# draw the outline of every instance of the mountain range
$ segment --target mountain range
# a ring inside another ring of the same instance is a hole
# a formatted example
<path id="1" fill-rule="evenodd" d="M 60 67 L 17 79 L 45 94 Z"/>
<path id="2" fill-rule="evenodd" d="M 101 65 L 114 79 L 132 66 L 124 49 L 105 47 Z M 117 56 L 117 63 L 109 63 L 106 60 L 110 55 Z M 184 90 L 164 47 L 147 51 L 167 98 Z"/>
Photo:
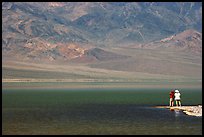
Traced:
<path id="1" fill-rule="evenodd" d="M 110 76 L 115 77 L 115 71 L 128 72 L 121 78 L 133 77 L 133 79 L 139 78 L 131 73 L 141 73 L 141 79 L 149 79 L 148 76 L 144 77 L 143 73 L 156 75 L 165 75 L 167 80 L 172 75 L 176 75 L 183 80 L 183 76 L 189 78 L 194 78 L 200 80 L 200 76 L 202 63 L 202 2 L 2 2 L 2 53 L 4 72 L 11 69 L 8 61 L 42 64 L 56 64 L 60 65 L 73 64 L 89 67 L 83 70 L 86 71 L 90 69 L 97 73 L 93 78 L 99 78 L 103 73 L 98 73 L 99 69 L 110 71 Z M 173 68 L 170 66 L 178 66 L 178 68 Z M 87 75 L 88 72 L 84 72 L 83 75 Z M 15 68 L 16 62 L 12 68 Z"/>
<path id="2" fill-rule="evenodd" d="M 82 55 L 85 50 L 96 47 L 114 47 L 123 45 L 140 44 L 151 45 L 148 43 L 151 43 L 182 32 L 188 29 L 193 29 L 201 33 L 202 31 L 202 6 L 200 2 L 178 3 L 174 2 L 170 3 L 162 2 L 115 2 L 57 2 L 41 2 L 43 3 L 35 2 L 2 2 L 2 30 L 3 38 L 2 43 L 3 51 L 7 54 L 9 53 L 13 55 L 18 51 L 19 56 L 27 54 L 27 58 L 43 57 L 52 60 L 59 58 L 71 59 Z M 73 49 L 73 46 L 68 45 L 75 45 L 76 49 Z M 188 35 L 192 35 L 189 32 Z"/>

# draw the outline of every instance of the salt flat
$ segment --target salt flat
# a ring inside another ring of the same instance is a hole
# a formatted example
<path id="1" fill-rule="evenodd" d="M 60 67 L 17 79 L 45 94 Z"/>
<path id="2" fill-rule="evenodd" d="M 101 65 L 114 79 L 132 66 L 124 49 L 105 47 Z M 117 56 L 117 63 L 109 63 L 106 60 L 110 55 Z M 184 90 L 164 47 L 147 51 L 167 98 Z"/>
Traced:
<path id="1" fill-rule="evenodd" d="M 176 107 L 162 106 L 156 106 L 156 108 L 166 108 L 172 110 L 182 110 L 185 114 L 193 116 L 202 116 L 202 105 L 197 105 L 199 106 L 183 106 L 179 107 L 175 106 Z"/>

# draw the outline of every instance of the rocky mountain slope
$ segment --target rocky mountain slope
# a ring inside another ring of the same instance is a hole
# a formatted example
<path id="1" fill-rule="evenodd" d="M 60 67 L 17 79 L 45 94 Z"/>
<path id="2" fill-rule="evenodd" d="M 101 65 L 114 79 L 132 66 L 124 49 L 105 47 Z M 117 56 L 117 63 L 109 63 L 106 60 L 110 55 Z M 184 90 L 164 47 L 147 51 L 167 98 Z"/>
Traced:
<path id="1" fill-rule="evenodd" d="M 178 2 L 127 2 L 48 2 L 2 2 L 2 53 L 3 60 L 14 60 L 41 63 L 51 63 L 55 62 L 62 63 L 66 62 L 83 63 L 90 63 L 89 66 L 93 68 L 101 68 L 111 70 L 139 72 L 157 74 L 200 76 L 200 71 L 202 51 L 202 2 L 190 2 L 186 3 Z M 178 69 L 168 69 L 172 66 L 179 66 Z M 166 53 L 170 55 L 165 57 Z M 181 58 L 175 60 L 176 57 Z"/>
<path id="2" fill-rule="evenodd" d="M 57 87 L 62 88 L 78 87 L 89 88 L 93 85 L 95 87 L 117 87 L 138 88 L 142 87 L 147 88 L 202 88 L 202 2 L 2 2 L 2 75 L 3 87 L 14 88 L 40 88 L 44 87 L 55 88 Z M 87 82 L 95 82 L 88 85 Z M 85 86 L 80 85 L 83 81 Z"/>
<path id="3" fill-rule="evenodd" d="M 171 36 L 160 40 L 159 41 L 155 41 L 150 43 L 141 45 L 142 48 L 148 49 L 167 50 L 167 49 L 169 50 L 185 52 L 191 52 L 200 55 L 202 54 L 202 33 L 200 33 L 194 30 L 190 29 L 191 30 L 186 30 L 182 32 Z"/>
<path id="4" fill-rule="evenodd" d="M 202 38 L 202 2 L 191 2 L 187 3 L 177 2 L 172 2 L 168 3 L 164 2 L 97 2 L 40 2 L 2 2 L 2 43 L 3 59 L 7 58 L 11 58 L 30 61 L 30 60 L 41 61 L 59 61 L 57 60 L 84 62 L 103 61 L 128 58 L 127 56 L 109 51 L 108 47 L 116 47 L 130 45 L 139 45 L 138 47 L 154 49 L 170 47 L 177 50 L 188 51 L 195 53 L 202 53 L 202 48 L 201 44 Z"/>

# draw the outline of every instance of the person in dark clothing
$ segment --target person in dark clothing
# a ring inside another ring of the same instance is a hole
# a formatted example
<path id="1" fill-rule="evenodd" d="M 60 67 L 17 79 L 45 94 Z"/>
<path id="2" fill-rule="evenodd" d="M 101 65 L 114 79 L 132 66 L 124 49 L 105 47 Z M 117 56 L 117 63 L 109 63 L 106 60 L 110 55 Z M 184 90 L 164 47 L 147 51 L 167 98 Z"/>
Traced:
<path id="1" fill-rule="evenodd" d="M 174 106 L 174 91 L 173 89 L 170 93 L 170 99 L 169 106 L 172 107 Z"/>

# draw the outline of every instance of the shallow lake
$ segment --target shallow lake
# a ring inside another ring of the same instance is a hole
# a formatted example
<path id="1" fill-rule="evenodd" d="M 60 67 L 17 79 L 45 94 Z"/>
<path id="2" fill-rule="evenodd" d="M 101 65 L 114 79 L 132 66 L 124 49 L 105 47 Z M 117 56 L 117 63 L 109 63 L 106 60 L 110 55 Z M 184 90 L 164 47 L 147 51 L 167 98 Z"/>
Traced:
<path id="1" fill-rule="evenodd" d="M 121 134 L 162 135 L 176 135 L 180 134 L 193 135 L 202 135 L 202 117 L 189 116 L 180 111 L 171 111 L 167 109 L 158 108 L 154 108 L 154 106 L 164 105 L 168 105 L 169 101 L 169 95 L 170 89 L 41 89 L 32 90 L 26 89 L 6 89 L 8 90 L 3 89 L 2 94 L 2 134 L 65 134 L 63 135 L 72 134 Z M 180 89 L 182 101 L 182 105 L 195 105 L 202 104 L 202 89 Z"/>

